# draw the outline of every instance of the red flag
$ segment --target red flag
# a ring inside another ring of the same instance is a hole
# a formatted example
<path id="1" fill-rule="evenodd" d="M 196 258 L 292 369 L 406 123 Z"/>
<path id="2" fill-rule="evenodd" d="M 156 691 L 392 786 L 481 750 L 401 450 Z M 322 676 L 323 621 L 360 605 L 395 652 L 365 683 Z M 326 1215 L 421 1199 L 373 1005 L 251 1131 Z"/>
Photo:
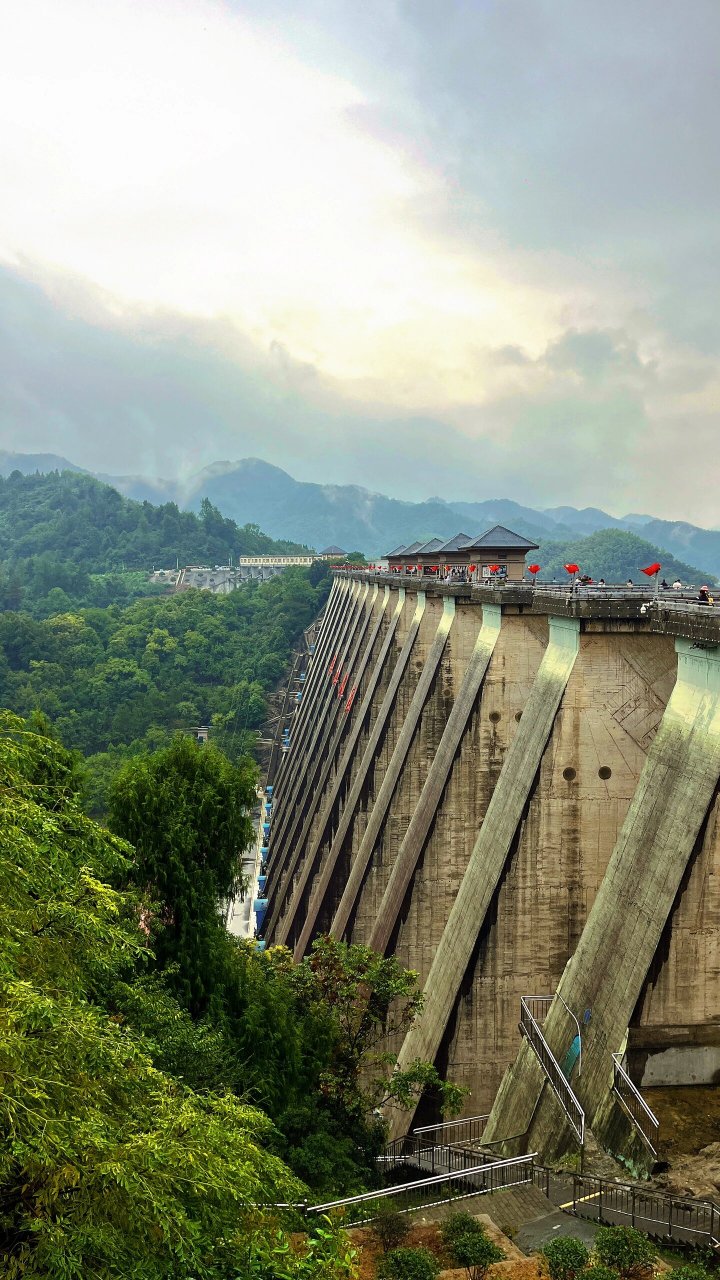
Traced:
<path id="1" fill-rule="evenodd" d="M 350 691 L 347 701 L 345 705 L 345 714 L 348 714 L 351 709 L 357 689 L 357 686 L 353 686 Z"/>
<path id="2" fill-rule="evenodd" d="M 533 576 L 537 574 L 540 570 L 541 566 L 536 564 L 528 565 L 528 570 Z"/>
<path id="3" fill-rule="evenodd" d="M 655 576 L 660 570 L 662 566 L 659 562 L 655 562 L 647 567 L 641 569 L 642 572 L 649 577 Z"/>
<path id="4" fill-rule="evenodd" d="M 337 660 L 337 654 L 335 654 L 332 659 L 329 665 L 328 672 L 330 675 L 333 672 L 335 664 Z"/>
<path id="5" fill-rule="evenodd" d="M 340 677 L 341 670 L 341 666 L 339 665 L 333 677 L 332 682 L 336 686 Z"/>
<path id="6" fill-rule="evenodd" d="M 475 572 L 476 568 L 476 564 L 472 564 L 468 566 L 470 572 Z"/>
<path id="7" fill-rule="evenodd" d="M 349 672 L 348 670 L 342 680 L 338 686 L 338 696 L 341 697 L 344 693 L 348 678 Z"/>
<path id="8" fill-rule="evenodd" d="M 501 566 L 497 564 L 492 564 L 488 566 L 488 567 L 491 574 L 494 574 L 498 572 Z"/>
<path id="9" fill-rule="evenodd" d="M 579 573 L 579 565 L 572 563 L 568 563 L 563 566 L 569 574 L 575 574 Z"/>

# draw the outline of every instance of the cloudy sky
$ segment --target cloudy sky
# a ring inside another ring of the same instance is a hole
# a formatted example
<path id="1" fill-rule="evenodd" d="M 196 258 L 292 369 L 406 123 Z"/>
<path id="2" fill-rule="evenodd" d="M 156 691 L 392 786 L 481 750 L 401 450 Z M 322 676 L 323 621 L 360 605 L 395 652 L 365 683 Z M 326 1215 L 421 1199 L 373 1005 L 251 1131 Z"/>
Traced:
<path id="1" fill-rule="evenodd" d="M 4 0 L 0 30 L 0 446 L 21 451 L 54 451 L 96 471 L 180 475 L 217 459 L 261 456 L 303 479 L 358 483 L 401 497 L 513 498 L 536 505 L 591 504 L 717 525 L 720 366 L 720 86 L 720 4 L 713 0 Z"/>

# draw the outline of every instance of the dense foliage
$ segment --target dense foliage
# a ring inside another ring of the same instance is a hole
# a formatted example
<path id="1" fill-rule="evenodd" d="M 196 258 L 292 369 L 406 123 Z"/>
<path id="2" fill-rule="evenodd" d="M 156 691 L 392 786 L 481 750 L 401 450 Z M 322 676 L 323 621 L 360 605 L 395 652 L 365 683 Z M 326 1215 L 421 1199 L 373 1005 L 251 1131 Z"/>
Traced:
<path id="1" fill-rule="evenodd" d="M 6 561 L 24 560 L 51 552 L 61 560 L 80 567 L 87 573 L 105 573 L 123 569 L 147 569 L 191 564 L 227 564 L 230 556 L 257 554 L 307 553 L 307 549 L 295 543 L 270 539 L 255 525 L 240 526 L 225 517 L 207 500 L 202 501 L 200 515 L 180 510 L 173 501 L 159 506 L 122 497 L 116 490 L 83 473 L 70 472 L 24 475 L 16 471 L 6 478 L 0 477 L 0 559 Z"/>
<path id="2" fill-rule="evenodd" d="M 85 818 L 77 800 L 73 762 L 62 749 L 5 714 L 0 731 L 0 1025 L 0 1254 L 4 1276 L 72 1278 L 125 1276 L 153 1280 L 192 1275 L 197 1280 L 224 1280 L 237 1275 L 236 1262 L 248 1248 L 265 1263 L 251 1275 L 277 1275 L 271 1255 L 283 1246 L 279 1225 L 253 1205 L 296 1198 L 303 1189 L 267 1146 L 273 1133 L 267 1117 L 227 1091 L 198 1092 L 156 1066 L 157 1043 L 126 1018 L 108 1012 L 109 995 L 121 980 L 128 984 L 148 957 L 139 897 L 108 885 L 127 878 L 133 850 Z"/>
<path id="3" fill-rule="evenodd" d="M 266 694 L 280 679 L 299 636 L 317 614 L 328 591 L 328 576 L 321 567 L 312 587 L 308 570 L 292 569 L 265 583 L 247 583 L 225 597 L 194 590 L 163 598 L 141 600 L 129 606 L 64 612 L 39 620 L 22 613 L 0 613 L 0 703 L 24 716 L 37 709 L 49 716 L 65 745 L 90 757 L 93 812 L 104 812 L 106 783 L 126 756 L 166 743 L 174 730 L 200 724 L 212 724 L 217 740 L 232 757 L 252 749 L 256 731 L 266 717 Z"/>

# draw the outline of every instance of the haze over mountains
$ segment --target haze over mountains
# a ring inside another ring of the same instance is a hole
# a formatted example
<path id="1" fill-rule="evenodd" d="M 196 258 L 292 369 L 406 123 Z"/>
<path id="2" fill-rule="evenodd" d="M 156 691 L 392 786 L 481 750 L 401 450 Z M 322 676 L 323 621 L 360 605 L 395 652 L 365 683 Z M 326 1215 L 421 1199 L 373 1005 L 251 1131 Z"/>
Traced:
<path id="1" fill-rule="evenodd" d="M 174 501 L 182 508 L 198 510 L 203 496 L 240 524 L 257 523 L 269 536 L 305 543 L 319 549 L 333 543 L 349 550 L 360 549 L 369 557 L 382 555 L 396 545 L 437 536 L 450 538 L 461 528 L 472 534 L 498 522 L 539 542 L 562 542 L 587 536 L 604 529 L 628 530 L 679 559 L 720 576 L 720 530 L 708 530 L 686 522 L 662 520 L 651 515 L 631 513 L 617 519 L 601 509 L 566 506 L 543 510 L 525 506 L 503 497 L 474 502 L 454 501 L 436 497 L 417 503 L 399 500 L 355 486 L 300 482 L 278 467 L 255 457 L 232 462 L 217 462 L 180 481 L 138 476 L 97 475 L 127 496 L 156 503 Z M 55 454 L 25 454 L 0 451 L 0 473 L 83 469 Z"/>

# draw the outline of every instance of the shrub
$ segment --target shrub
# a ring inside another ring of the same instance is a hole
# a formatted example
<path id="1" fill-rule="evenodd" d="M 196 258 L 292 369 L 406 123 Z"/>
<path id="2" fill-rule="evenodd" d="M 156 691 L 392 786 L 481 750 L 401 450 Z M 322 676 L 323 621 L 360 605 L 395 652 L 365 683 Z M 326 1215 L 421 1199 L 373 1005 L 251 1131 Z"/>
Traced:
<path id="1" fill-rule="evenodd" d="M 377 1217 L 371 1225 L 371 1230 L 381 1245 L 384 1253 L 397 1248 L 408 1236 L 411 1223 L 408 1215 L 401 1212 L 392 1205 L 386 1202 L 382 1202 L 378 1209 Z"/>
<path id="2" fill-rule="evenodd" d="M 479 1232 L 473 1232 L 457 1238 L 452 1247 L 453 1258 L 461 1266 L 465 1267 L 471 1280 L 482 1280 L 489 1267 L 493 1264 L 504 1260 L 505 1256 L 503 1252 L 487 1235 L 481 1226 Z"/>
<path id="3" fill-rule="evenodd" d="M 710 1273 L 706 1267 L 698 1263 L 686 1263 L 672 1269 L 670 1280 L 710 1280 Z"/>
<path id="4" fill-rule="evenodd" d="M 581 1280 L 619 1280 L 618 1272 L 611 1268 L 599 1263 L 595 1263 L 590 1265 L 583 1270 Z"/>
<path id="5" fill-rule="evenodd" d="M 605 1266 L 614 1270 L 622 1277 L 627 1277 L 634 1268 L 651 1265 L 655 1255 L 654 1248 L 648 1239 L 638 1231 L 633 1228 L 625 1226 L 600 1227 L 595 1238 L 594 1256 L 596 1260 Z"/>
<path id="6" fill-rule="evenodd" d="M 441 1238 L 448 1249 L 452 1250 L 456 1240 L 462 1237 L 470 1235 L 480 1235 L 485 1236 L 485 1228 L 467 1212 L 460 1211 L 450 1215 L 441 1225 L 440 1230 Z"/>
<path id="7" fill-rule="evenodd" d="M 425 1248 L 399 1248 L 387 1253 L 381 1258 L 377 1270 L 378 1280 L 436 1280 L 440 1270 L 439 1264 L 433 1254 Z"/>
<path id="8" fill-rule="evenodd" d="M 551 1280 L 574 1280 L 575 1276 L 585 1268 L 589 1257 L 588 1250 L 582 1242 L 570 1236 L 555 1238 L 548 1242 L 541 1251 L 547 1263 Z"/>

